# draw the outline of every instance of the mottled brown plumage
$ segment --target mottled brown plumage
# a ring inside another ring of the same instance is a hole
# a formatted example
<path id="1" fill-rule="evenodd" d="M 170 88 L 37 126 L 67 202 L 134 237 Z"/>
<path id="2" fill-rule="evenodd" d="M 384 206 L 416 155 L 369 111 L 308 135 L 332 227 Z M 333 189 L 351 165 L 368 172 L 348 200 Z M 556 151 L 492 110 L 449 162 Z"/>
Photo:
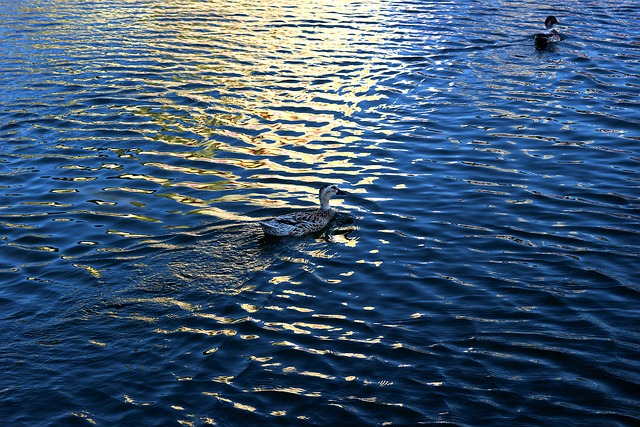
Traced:
<path id="1" fill-rule="evenodd" d="M 311 210 L 293 213 L 284 215 L 265 221 L 259 222 L 265 234 L 273 236 L 300 236 L 322 230 L 333 218 L 334 212 L 330 205 L 330 198 L 337 194 L 347 194 L 335 185 L 328 184 L 322 186 L 319 191 L 320 204 L 320 208 Z"/>

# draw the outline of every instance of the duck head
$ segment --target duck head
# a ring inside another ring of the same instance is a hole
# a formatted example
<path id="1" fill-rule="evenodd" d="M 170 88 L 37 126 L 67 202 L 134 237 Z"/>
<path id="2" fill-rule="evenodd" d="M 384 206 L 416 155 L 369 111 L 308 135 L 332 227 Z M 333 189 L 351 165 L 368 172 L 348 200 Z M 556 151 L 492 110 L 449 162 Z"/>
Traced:
<path id="1" fill-rule="evenodd" d="M 336 185 L 332 184 L 326 184 L 321 187 L 319 191 L 319 195 L 321 207 L 321 209 L 329 209 L 330 207 L 329 202 L 332 197 L 336 195 L 345 195 L 349 194 L 346 191 L 339 189 Z"/>
<path id="2" fill-rule="evenodd" d="M 548 16 L 545 21 L 545 27 L 546 29 L 550 29 L 556 24 L 560 24 L 560 23 L 555 16 Z"/>

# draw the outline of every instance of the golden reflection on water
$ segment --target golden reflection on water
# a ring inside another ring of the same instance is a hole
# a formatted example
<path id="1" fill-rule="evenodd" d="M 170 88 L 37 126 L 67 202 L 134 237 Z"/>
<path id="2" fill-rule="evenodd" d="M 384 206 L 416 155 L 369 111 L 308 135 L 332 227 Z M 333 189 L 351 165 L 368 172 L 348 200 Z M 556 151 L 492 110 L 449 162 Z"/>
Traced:
<path id="1" fill-rule="evenodd" d="M 381 15 L 382 2 L 328 1 L 310 2 L 295 0 L 284 7 L 241 1 L 215 1 L 211 2 L 165 1 L 161 7 L 144 7 L 144 3 L 134 1 L 117 8 L 98 4 L 90 13 L 72 16 L 66 2 L 57 2 L 36 11 L 65 28 L 67 33 L 81 35 L 93 28 L 127 26 L 127 38 L 123 42 L 107 32 L 95 46 L 59 41 L 70 57 L 87 58 L 88 63 L 64 76 L 83 84 L 98 79 L 94 94 L 101 102 L 72 105 L 75 123 L 109 129 L 115 116 L 124 124 L 134 124 L 140 137 L 125 136 L 129 149 L 116 149 L 122 159 L 138 161 L 140 168 L 118 165 L 121 180 L 143 180 L 169 189 L 159 195 L 189 208 L 188 213 L 199 213 L 233 221 L 251 220 L 229 206 L 210 206 L 224 200 L 209 195 L 225 190 L 241 190 L 235 196 L 236 206 L 280 207 L 297 208 L 290 200 L 299 198 L 316 205 L 318 183 L 344 181 L 344 176 L 361 177 L 355 184 L 363 190 L 377 178 L 361 173 L 381 166 L 361 160 L 369 156 L 373 145 L 360 146 L 364 128 L 356 122 L 353 115 L 384 97 L 375 90 L 381 59 L 377 57 L 378 48 L 388 38 Z M 108 189 L 143 193 L 144 189 L 117 185 Z M 352 245 L 356 243 L 336 235 L 336 241 Z M 109 141 L 109 136 L 100 135 L 95 140 Z M 259 192 L 247 192 L 251 187 Z"/>
<path id="2" fill-rule="evenodd" d="M 154 72 L 131 76 L 142 90 L 154 91 L 154 104 L 163 106 L 126 105 L 121 108 L 129 114 L 148 120 L 148 137 L 166 144 L 198 148 L 185 153 L 144 151 L 145 156 L 178 156 L 190 161 L 189 166 L 170 166 L 164 160 L 145 162 L 145 167 L 176 171 L 187 176 L 209 174 L 219 179 L 216 183 L 287 190 L 283 193 L 270 195 L 270 199 L 289 199 L 292 191 L 298 193 L 315 192 L 318 182 L 331 181 L 333 175 L 357 175 L 362 169 L 353 161 L 369 154 L 353 148 L 360 140 L 363 131 L 350 119 L 363 103 L 374 102 L 382 98 L 373 89 L 376 83 L 373 74 L 376 47 L 384 41 L 385 34 L 380 27 L 380 2 L 323 1 L 317 2 L 296 1 L 284 7 L 263 6 L 252 2 L 196 2 L 164 2 L 162 8 L 151 8 L 140 15 L 136 25 L 161 34 L 148 49 L 155 61 Z M 211 189 L 204 185 L 173 180 L 161 183 L 174 189 L 187 185 L 205 191 L 217 189 L 213 182 Z M 243 219 L 216 209 L 205 209 L 198 212 L 231 219 Z M 244 195 L 244 202 L 261 206 L 270 202 L 262 197 Z M 194 199 L 176 194 L 170 197 L 180 203 L 193 205 Z M 299 185 L 286 184 L 293 176 Z"/>

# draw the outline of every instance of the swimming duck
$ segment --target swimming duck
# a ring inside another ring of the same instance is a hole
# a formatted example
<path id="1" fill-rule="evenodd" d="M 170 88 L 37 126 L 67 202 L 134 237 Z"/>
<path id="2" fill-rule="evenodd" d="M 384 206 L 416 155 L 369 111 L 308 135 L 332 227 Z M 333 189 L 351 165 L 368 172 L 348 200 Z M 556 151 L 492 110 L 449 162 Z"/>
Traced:
<path id="1" fill-rule="evenodd" d="M 275 236 L 300 236 L 318 231 L 326 227 L 334 215 L 334 211 L 330 206 L 330 199 L 335 195 L 344 195 L 348 193 L 331 184 L 325 184 L 319 189 L 320 208 L 283 215 L 266 221 L 259 221 L 266 235 Z"/>
<path id="2" fill-rule="evenodd" d="M 560 23 L 555 16 L 548 16 L 545 21 L 546 32 L 537 34 L 534 38 L 534 42 L 537 50 L 544 50 L 550 45 L 548 44 L 557 42 L 561 40 L 561 35 L 556 29 L 552 29 L 553 25 Z"/>

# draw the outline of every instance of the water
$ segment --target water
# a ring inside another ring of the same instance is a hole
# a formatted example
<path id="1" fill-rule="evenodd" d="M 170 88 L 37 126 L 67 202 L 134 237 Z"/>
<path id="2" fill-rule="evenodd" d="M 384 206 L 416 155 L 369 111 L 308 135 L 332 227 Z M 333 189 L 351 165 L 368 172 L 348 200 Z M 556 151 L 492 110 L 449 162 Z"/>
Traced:
<path id="1" fill-rule="evenodd" d="M 640 423 L 640 354 L 638 258 L 640 251 L 639 17 L 634 1 L 562 2 L 551 8 L 538 2 L 325 2 L 163 1 L 128 0 L 116 2 L 0 1 L 0 278 L 0 418 L 10 426 L 327 425 L 571 425 L 628 426 Z M 255 221 L 317 204 L 317 188 L 330 181 L 353 193 L 334 201 L 342 219 L 324 233 L 299 239 L 265 240 Z M 566 39 L 549 51 L 536 52 L 531 39 L 551 12 L 559 18 Z"/>

